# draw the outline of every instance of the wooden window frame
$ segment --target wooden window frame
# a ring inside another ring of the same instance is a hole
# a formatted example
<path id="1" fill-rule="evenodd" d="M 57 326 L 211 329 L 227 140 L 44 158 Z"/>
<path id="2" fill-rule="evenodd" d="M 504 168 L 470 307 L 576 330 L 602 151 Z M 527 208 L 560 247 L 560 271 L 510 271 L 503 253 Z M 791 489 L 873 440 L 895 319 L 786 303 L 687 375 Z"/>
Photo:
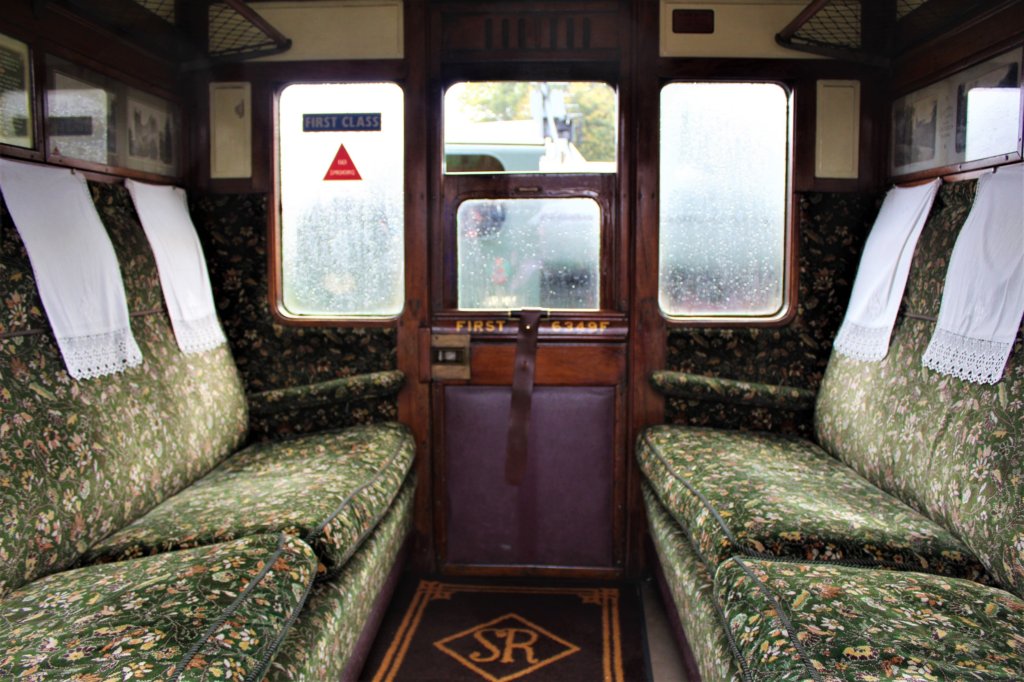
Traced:
<path id="1" fill-rule="evenodd" d="M 268 270 L 268 294 L 271 313 L 275 321 L 284 325 L 298 327 L 397 327 L 403 318 L 409 298 L 409 263 L 407 262 L 403 274 L 403 308 L 393 315 L 297 315 L 288 311 L 284 305 L 281 232 L 282 228 L 280 170 L 280 138 L 278 134 L 280 96 L 288 86 L 304 84 L 361 84 L 388 83 L 399 87 L 403 94 L 403 112 L 407 118 L 409 109 L 407 86 L 399 79 L 385 74 L 380 77 L 301 79 L 277 82 L 273 89 L 273 102 L 270 123 L 274 132 L 270 161 L 270 190 L 268 194 L 268 243 L 267 248 Z M 407 195 L 403 205 L 402 250 L 407 261 L 409 257 L 409 201 Z M 409 160 L 408 120 L 403 124 L 404 148 L 402 167 L 405 178 L 403 185 L 408 193 L 409 180 L 408 176 Z"/>
<path id="2" fill-rule="evenodd" d="M 438 127 L 440 142 L 435 165 L 440 188 L 437 212 L 439 220 L 433 241 L 439 247 L 432 256 L 431 281 L 431 302 L 435 327 L 444 329 L 459 320 L 490 319 L 507 311 L 460 310 L 457 306 L 457 246 L 456 213 L 462 202 L 472 199 L 500 199 L 591 198 L 597 203 L 601 211 L 599 308 L 595 310 L 552 310 L 549 319 L 563 322 L 596 321 L 608 323 L 607 332 L 600 337 L 600 341 L 621 341 L 627 333 L 627 315 L 626 300 L 629 282 L 624 282 L 624 226 L 620 224 L 623 157 L 622 103 L 620 90 L 614 78 L 588 72 L 567 76 L 564 65 L 532 65 L 527 73 L 509 73 L 499 66 L 493 73 L 480 74 L 478 68 L 460 70 L 459 76 L 448 78 L 440 96 L 455 82 L 475 80 L 594 81 L 608 84 L 614 90 L 618 102 L 616 152 L 616 173 L 443 173 L 443 126 Z M 551 339 L 572 337 L 571 333 L 557 333 L 547 324 L 541 330 L 541 337 Z M 506 325 L 493 336 L 515 336 L 515 325 Z"/>

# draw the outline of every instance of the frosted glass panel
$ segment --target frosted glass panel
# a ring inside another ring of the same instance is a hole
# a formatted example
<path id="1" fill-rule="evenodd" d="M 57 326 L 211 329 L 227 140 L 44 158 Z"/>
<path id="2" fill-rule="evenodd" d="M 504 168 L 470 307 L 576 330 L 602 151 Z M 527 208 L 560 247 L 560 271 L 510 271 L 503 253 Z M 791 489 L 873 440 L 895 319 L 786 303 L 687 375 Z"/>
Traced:
<path id="1" fill-rule="evenodd" d="M 577 310 L 595 310 L 599 308 L 600 208 L 594 200 L 587 198 L 544 199 L 468 200 L 460 204 L 457 213 L 458 308 L 465 310 L 512 310 L 526 308 Z"/>
<path id="2" fill-rule="evenodd" d="M 397 315 L 402 309 L 404 294 L 404 153 L 403 92 L 395 83 L 369 84 L 296 84 L 283 89 L 279 104 L 282 288 L 283 307 L 291 315 L 360 317 Z"/>
<path id="3" fill-rule="evenodd" d="M 789 116 L 788 94 L 776 84 L 750 83 L 672 83 L 661 91 L 659 300 L 662 311 L 669 316 L 769 316 L 780 312 L 784 304 L 784 288 Z"/>

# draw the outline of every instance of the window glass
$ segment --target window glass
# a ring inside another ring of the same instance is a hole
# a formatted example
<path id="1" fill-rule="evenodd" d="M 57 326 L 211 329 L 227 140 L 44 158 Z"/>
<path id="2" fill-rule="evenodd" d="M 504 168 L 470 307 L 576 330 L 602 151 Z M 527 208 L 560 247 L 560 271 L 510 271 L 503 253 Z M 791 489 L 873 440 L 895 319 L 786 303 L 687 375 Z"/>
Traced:
<path id="1" fill-rule="evenodd" d="M 662 88 L 660 132 L 660 232 L 659 299 L 662 312 L 670 316 L 772 316 L 781 313 L 785 305 L 784 293 L 788 198 L 789 94 L 779 85 L 765 83 L 671 83 Z"/>
<path id="2" fill-rule="evenodd" d="M 395 83 L 353 84 L 293 84 L 282 91 L 279 102 L 281 298 L 286 313 L 298 316 L 339 317 L 391 317 L 400 313 L 404 298 L 404 133 L 403 92 Z"/>
<path id="3" fill-rule="evenodd" d="M 601 211 L 597 202 L 589 198 L 538 199 L 476 199 L 464 201 L 459 206 L 456 215 L 458 307 L 464 310 L 511 310 L 525 308 L 576 310 L 596 310 L 599 306 L 600 276 L 599 272 Z"/>
<path id="4" fill-rule="evenodd" d="M 489 82 L 463 82 L 452 85 L 445 94 L 444 111 L 445 173 L 539 172 L 560 173 L 594 172 L 615 173 L 617 102 L 615 91 L 605 82 L 551 82 L 493 81 Z"/>

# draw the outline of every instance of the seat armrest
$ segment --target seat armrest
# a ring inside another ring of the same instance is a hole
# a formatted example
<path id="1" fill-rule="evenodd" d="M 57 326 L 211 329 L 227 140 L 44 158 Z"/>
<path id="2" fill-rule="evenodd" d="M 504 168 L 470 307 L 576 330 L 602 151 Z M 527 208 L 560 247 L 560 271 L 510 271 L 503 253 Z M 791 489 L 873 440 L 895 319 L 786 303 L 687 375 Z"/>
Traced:
<path id="1" fill-rule="evenodd" d="M 250 413 L 259 416 L 265 416 L 298 409 L 306 409 L 344 403 L 354 400 L 383 397 L 396 394 L 404 382 L 404 374 L 397 370 L 392 370 L 353 375 L 307 385 L 274 389 L 247 395 Z"/>
<path id="2" fill-rule="evenodd" d="M 691 400 L 726 403 L 758 407 L 767 407 L 798 411 L 811 410 L 815 407 L 816 391 L 797 387 L 749 382 L 745 381 L 664 370 L 652 372 L 650 380 L 653 387 L 666 396 Z"/>

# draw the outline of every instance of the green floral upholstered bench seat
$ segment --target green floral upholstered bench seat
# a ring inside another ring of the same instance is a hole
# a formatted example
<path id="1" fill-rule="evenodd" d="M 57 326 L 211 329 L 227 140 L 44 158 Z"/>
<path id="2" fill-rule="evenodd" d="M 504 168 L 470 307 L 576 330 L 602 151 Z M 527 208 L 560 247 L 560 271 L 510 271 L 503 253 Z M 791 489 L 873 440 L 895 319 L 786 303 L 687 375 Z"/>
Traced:
<path id="1" fill-rule="evenodd" d="M 746 559 L 736 556 L 721 566 L 715 577 L 715 589 L 746 677 L 757 680 L 830 682 L 842 680 L 1024 680 L 1024 601 L 1012 594 L 970 581 L 929 574 L 857 569 L 843 566 Z"/>
<path id="2" fill-rule="evenodd" d="M 288 440 L 256 443 L 229 458 L 207 475 L 124 528 L 93 546 L 84 559 L 89 562 L 110 561 L 224 541 L 251 534 L 285 531 L 303 539 L 313 547 L 321 563 L 321 574 L 332 575 L 343 566 L 388 510 L 408 474 L 414 455 L 414 443 L 407 429 L 396 422 L 355 426 L 336 432 L 311 434 Z"/>
<path id="3" fill-rule="evenodd" d="M 930 370 L 921 362 L 934 330 L 951 253 L 974 199 L 974 181 L 941 186 L 915 250 L 901 308 L 884 359 L 870 363 L 833 353 L 814 404 L 815 442 L 785 435 L 678 425 L 649 427 L 637 440 L 636 453 L 643 476 L 643 498 L 664 585 L 705 682 L 834 682 L 1024 681 L 1024 466 L 1020 455 L 1024 436 L 1024 345 L 1020 331 L 1001 379 L 995 384 L 976 384 Z M 651 377 L 653 387 L 670 396 L 802 409 L 810 405 L 807 393 L 720 378 L 703 379 L 666 370 Z"/>
<path id="4" fill-rule="evenodd" d="M 667 426 L 646 429 L 638 444 L 637 455 L 646 480 L 662 505 L 692 536 L 697 549 L 711 570 L 734 554 L 760 558 L 776 557 L 917 570 L 977 579 L 985 575 L 984 568 L 952 533 L 868 482 L 814 444 L 800 438 L 776 434 Z"/>
<path id="5" fill-rule="evenodd" d="M 267 682 L 278 682 L 302 680 L 351 680 L 359 673 L 361 660 L 353 660 L 353 655 L 359 644 L 372 642 L 373 631 L 364 632 L 376 604 L 368 596 L 382 594 L 398 556 L 412 529 L 415 480 L 410 476 L 375 530 L 333 578 L 320 580 L 315 583 L 299 617 L 287 633 L 287 637 L 272 662 L 266 678 Z"/>
<path id="6" fill-rule="evenodd" d="M 642 490 L 651 541 L 659 559 L 657 567 L 664 577 L 662 587 L 669 593 L 666 597 L 666 605 L 670 613 L 678 614 L 697 667 L 706 681 L 741 680 L 738 658 L 733 655 L 730 642 L 723 624 L 720 608 L 715 598 L 712 576 L 707 567 L 695 550 L 688 534 L 663 507 L 649 484 L 643 482 Z"/>
<path id="7" fill-rule="evenodd" d="M 315 581 L 317 561 L 310 547 L 300 540 L 282 533 L 277 535 L 254 535 L 229 543 L 61 572 L 25 585 L 0 599 L 0 679 L 90 681 L 145 679 L 180 680 L 261 679 Z"/>
<path id="8" fill-rule="evenodd" d="M 400 571 L 412 526 L 415 441 L 406 426 L 383 420 L 278 440 L 251 439 L 250 414 L 269 422 L 287 410 L 346 409 L 352 402 L 371 398 L 390 402 L 405 380 L 401 372 L 384 368 L 302 386 L 281 386 L 248 395 L 228 346 L 186 355 L 178 346 L 166 311 L 153 255 L 125 187 L 94 182 L 91 193 L 117 256 L 142 364 L 117 374 L 77 382 L 67 374 L 44 313 L 27 254 L 2 200 L 0 204 L 0 538 L 0 679 L 100 681 L 115 680 L 309 680 L 354 678 Z"/>

